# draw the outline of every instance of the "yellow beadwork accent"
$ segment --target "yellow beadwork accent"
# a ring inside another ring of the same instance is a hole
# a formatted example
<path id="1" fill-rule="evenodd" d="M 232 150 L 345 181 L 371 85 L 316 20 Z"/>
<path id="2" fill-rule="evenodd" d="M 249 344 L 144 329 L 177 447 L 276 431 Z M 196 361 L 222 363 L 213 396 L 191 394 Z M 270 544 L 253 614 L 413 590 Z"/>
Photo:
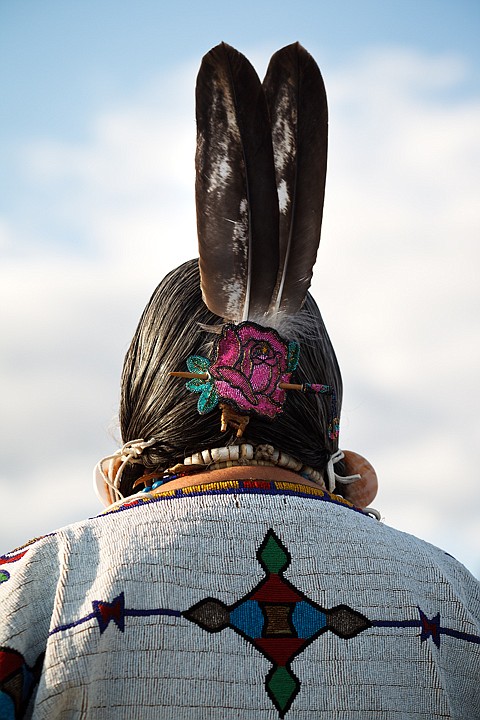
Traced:
<path id="1" fill-rule="evenodd" d="M 354 507 L 353 503 L 352 503 L 343 497 L 339 495 L 332 493 L 330 493 L 330 497 L 335 500 L 335 501 L 343 504 L 349 507 Z"/>
<path id="2" fill-rule="evenodd" d="M 182 488 L 181 489 L 182 494 L 186 494 L 205 491 L 209 490 L 232 489 L 239 488 L 239 481 L 235 480 L 229 481 L 220 481 L 214 482 L 195 485 Z"/>
<path id="3" fill-rule="evenodd" d="M 277 489 L 284 490 L 292 490 L 313 495 L 317 495 L 321 497 L 325 496 L 325 492 L 320 488 L 314 488 L 310 486 L 298 483 L 292 483 L 284 481 L 274 481 L 274 484 Z"/>

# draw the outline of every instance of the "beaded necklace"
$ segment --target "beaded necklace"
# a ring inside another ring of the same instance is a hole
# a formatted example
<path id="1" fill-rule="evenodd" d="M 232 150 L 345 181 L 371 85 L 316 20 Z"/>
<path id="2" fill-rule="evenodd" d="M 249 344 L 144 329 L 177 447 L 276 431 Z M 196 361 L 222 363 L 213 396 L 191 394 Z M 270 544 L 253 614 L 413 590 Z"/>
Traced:
<path id="1" fill-rule="evenodd" d="M 162 475 L 154 472 L 142 476 L 134 483 L 134 487 L 144 482 L 143 492 L 149 492 L 156 489 L 166 483 L 178 478 L 195 472 L 228 468 L 238 466 L 261 466 L 282 467 L 297 473 L 306 479 L 313 481 L 321 487 L 325 487 L 322 473 L 268 444 L 259 445 L 255 447 L 248 443 L 207 449 L 184 458 L 182 462 L 170 468 Z"/>

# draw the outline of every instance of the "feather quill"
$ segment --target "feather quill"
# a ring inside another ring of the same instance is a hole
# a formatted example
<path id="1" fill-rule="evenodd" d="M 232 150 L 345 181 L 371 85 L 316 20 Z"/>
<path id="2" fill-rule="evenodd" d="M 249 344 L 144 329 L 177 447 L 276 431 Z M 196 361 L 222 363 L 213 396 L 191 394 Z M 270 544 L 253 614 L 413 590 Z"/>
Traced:
<path id="1" fill-rule="evenodd" d="M 246 58 L 224 42 L 205 55 L 198 74 L 196 92 L 197 143 L 196 162 L 196 201 L 202 294 L 205 302 L 211 311 L 226 319 L 236 321 L 255 319 L 261 322 L 270 306 L 277 279 L 278 265 L 278 205 L 270 125 L 264 93 L 258 76 Z"/>
<path id="2" fill-rule="evenodd" d="M 279 232 L 279 271 L 272 313 L 295 314 L 303 304 L 310 284 L 320 239 L 326 176 L 328 129 L 328 112 L 325 88 L 318 66 L 310 55 L 298 42 L 280 50 L 272 56 L 263 85 L 270 113 L 276 177 L 280 211 Z"/>

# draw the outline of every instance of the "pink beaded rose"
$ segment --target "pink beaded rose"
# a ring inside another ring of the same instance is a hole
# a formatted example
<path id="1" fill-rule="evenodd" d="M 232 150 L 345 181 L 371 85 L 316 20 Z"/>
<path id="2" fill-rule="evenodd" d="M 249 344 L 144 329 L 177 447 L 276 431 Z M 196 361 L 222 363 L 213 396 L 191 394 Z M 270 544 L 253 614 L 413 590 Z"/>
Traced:
<path id="1" fill-rule="evenodd" d="M 253 323 L 246 322 L 238 325 L 225 325 L 217 345 L 216 357 L 208 371 L 213 381 L 219 399 L 231 405 L 241 412 L 254 412 L 272 418 L 281 411 L 285 398 L 285 390 L 278 387 L 280 382 L 289 382 L 292 373 L 298 363 L 299 347 L 296 342 L 284 342 L 275 330 L 261 327 Z"/>

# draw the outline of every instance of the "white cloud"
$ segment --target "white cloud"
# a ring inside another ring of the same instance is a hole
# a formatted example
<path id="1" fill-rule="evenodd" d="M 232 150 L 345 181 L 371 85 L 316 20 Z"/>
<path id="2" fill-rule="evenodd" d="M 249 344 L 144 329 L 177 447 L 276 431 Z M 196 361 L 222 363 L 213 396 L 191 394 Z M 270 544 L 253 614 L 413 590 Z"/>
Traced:
<path id="1" fill-rule="evenodd" d="M 479 393 L 478 269 L 480 117 L 480 100 L 455 93 L 468 71 L 458 58 L 434 58 L 387 48 L 367 55 L 326 77 L 331 111 L 330 163 L 323 234 L 314 288 L 339 355 L 346 386 L 342 432 L 343 445 L 368 456 L 379 471 L 381 487 L 378 504 L 387 522 L 441 545 L 479 572 L 474 453 L 480 428 L 475 403 Z M 157 78 L 133 100 L 93 119 L 89 139 L 75 145 L 50 140 L 30 145 L 22 161 L 34 211 L 27 226 L 11 215 L 0 219 L 0 248 L 7 252 L 0 284 L 3 348 L 5 472 L 10 479 L 3 507 L 17 507 L 16 485 L 27 491 L 28 502 L 22 501 L 23 528 L 2 527 L 2 546 L 8 547 L 42 531 L 37 518 L 45 519 L 44 532 L 73 519 L 67 510 L 88 495 L 91 466 L 114 447 L 105 430 L 115 410 L 122 357 L 146 301 L 164 273 L 196 253 L 193 187 L 194 125 L 193 118 L 194 68 L 182 68 L 169 80 Z M 86 504 L 73 509 L 89 514 Z"/>
<path id="2" fill-rule="evenodd" d="M 480 257 L 478 242 L 480 223 L 478 162 L 480 149 L 480 98 L 451 100 L 445 93 L 463 79 L 464 67 L 455 59 L 431 59 L 405 52 L 375 55 L 331 78 L 330 96 L 332 136 L 328 187 L 320 266 L 314 285 L 336 344 L 346 383 L 343 445 L 367 453 L 380 470 L 381 489 L 378 502 L 388 522 L 449 549 L 476 571 L 480 572 L 478 518 L 474 499 L 478 497 L 474 449 L 478 443 L 480 424 L 476 407 L 480 388 L 478 378 L 480 351 L 478 320 L 480 293 L 477 277 Z"/>

